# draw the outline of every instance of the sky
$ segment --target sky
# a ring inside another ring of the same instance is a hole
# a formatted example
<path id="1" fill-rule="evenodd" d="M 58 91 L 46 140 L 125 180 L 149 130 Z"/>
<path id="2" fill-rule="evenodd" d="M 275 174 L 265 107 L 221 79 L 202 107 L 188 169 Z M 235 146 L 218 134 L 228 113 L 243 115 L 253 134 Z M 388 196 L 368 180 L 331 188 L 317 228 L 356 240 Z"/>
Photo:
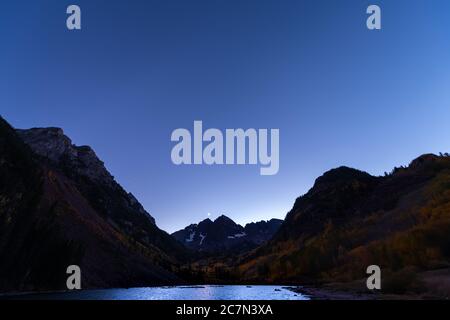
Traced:
<path id="1" fill-rule="evenodd" d="M 344 165 L 380 175 L 396 166 L 405 165 L 422 153 L 450 152 L 450 4 L 449 0 L 417 1 L 231 0 L 110 0 L 2 1 L 0 14 L 0 114 L 16 128 L 56 126 L 62 128 L 76 145 L 90 145 L 122 186 L 136 196 L 162 229 L 172 232 L 209 217 L 213 219 L 224 214 L 241 224 L 275 217 L 284 218 L 297 197 L 308 191 L 315 179 L 329 169 Z M 171 160 L 171 132 L 179 127 L 192 130 L 194 120 L 202 120 L 204 128 L 278 128 L 280 132 L 280 168 L 277 175 L 261 177 L 258 166 L 175 166 Z M 66 28 L 66 7 L 71 4 L 79 4 L 82 14 L 82 30 L 70 31 Z M 366 26 L 366 8 L 371 4 L 380 5 L 382 12 L 382 30 L 369 31 Z"/>

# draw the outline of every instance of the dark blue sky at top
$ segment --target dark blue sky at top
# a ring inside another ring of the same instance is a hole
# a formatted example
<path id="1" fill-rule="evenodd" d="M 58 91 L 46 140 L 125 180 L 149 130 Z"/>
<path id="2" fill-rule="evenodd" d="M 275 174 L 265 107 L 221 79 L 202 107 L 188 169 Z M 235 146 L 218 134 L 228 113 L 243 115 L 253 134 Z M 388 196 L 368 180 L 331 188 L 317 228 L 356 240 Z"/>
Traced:
<path id="1" fill-rule="evenodd" d="M 210 213 L 212 219 L 223 213 L 241 223 L 275 217 L 283 218 L 297 197 L 307 191 L 319 175 L 335 166 L 346 165 L 380 175 L 396 166 L 405 165 L 421 153 L 450 151 L 450 2 L 446 0 L 422 1 L 320 1 L 239 0 L 83 1 L 18 1 L 1 2 L 0 11 L 0 114 L 16 127 L 59 126 L 77 145 L 91 145 L 118 181 L 138 198 L 163 229 L 173 231 L 203 219 Z M 280 128 L 280 172 L 274 176 L 259 176 L 259 166 L 174 166 L 170 159 L 171 144 L 170 135 L 175 128 L 192 128 L 193 120 L 202 120 L 205 128 Z M 82 31 L 70 32 L 65 28 L 66 6 L 77 3 L 82 9 Z M 382 31 L 367 31 L 365 10 L 369 4 L 379 4 L 382 9 Z"/>

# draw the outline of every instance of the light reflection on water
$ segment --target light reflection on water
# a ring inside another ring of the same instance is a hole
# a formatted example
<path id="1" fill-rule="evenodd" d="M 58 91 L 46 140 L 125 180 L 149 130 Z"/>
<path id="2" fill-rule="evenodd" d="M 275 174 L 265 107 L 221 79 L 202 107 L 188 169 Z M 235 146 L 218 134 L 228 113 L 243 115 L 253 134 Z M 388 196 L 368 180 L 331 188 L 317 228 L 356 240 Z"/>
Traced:
<path id="1" fill-rule="evenodd" d="M 49 293 L 23 296 L 22 298 L 29 299 L 71 300 L 309 300 L 303 295 L 289 290 L 282 286 L 256 286 L 234 285 L 217 286 L 213 285 L 205 285 L 203 286 L 185 286 L 163 287 L 151 287 L 120 289 L 88 290 L 75 291 L 63 293 Z"/>

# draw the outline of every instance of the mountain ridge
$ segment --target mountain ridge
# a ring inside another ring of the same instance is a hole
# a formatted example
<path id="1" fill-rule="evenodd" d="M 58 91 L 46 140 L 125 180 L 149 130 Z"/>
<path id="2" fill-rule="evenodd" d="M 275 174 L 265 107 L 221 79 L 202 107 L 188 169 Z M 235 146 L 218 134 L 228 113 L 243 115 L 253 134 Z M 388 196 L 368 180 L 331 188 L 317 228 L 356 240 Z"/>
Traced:
<path id="1" fill-rule="evenodd" d="M 213 221 L 209 217 L 196 224 L 191 224 L 185 228 L 172 233 L 172 236 L 188 248 L 202 252 L 215 253 L 232 252 L 236 253 L 252 249 L 260 245 L 271 237 L 281 224 L 282 220 L 278 219 L 248 223 L 244 227 L 236 223 L 232 219 L 222 214 Z"/>
<path id="2" fill-rule="evenodd" d="M 315 180 L 313 187 L 295 200 L 284 221 L 276 219 L 240 225 L 223 215 L 213 221 L 208 218 L 169 235 L 157 227 L 153 218 L 132 194 L 128 193 L 118 184 L 89 146 L 75 146 L 60 128 L 38 128 L 16 130 L 0 117 L 0 291 L 65 290 L 66 266 L 73 264 L 81 265 L 83 288 L 120 287 L 198 282 L 224 283 L 324 283 L 357 281 L 359 290 L 363 291 L 366 266 L 374 264 L 381 266 L 384 275 L 383 289 L 397 293 L 420 289 L 421 283 L 418 275 L 422 272 L 450 268 L 450 155 L 424 154 L 411 161 L 408 166 L 396 168 L 384 176 L 376 177 L 363 171 L 343 166 L 329 170 Z"/>
<path id="3" fill-rule="evenodd" d="M 81 267 L 83 288 L 123 287 L 179 283 L 184 281 L 176 275 L 178 265 L 188 258 L 188 252 L 167 234 L 156 226 L 153 219 L 143 208 L 136 199 L 125 192 L 104 167 L 91 148 L 74 146 L 59 128 L 23 130 L 16 131 L 4 119 L 0 117 L 0 291 L 33 291 L 66 289 L 66 267 L 73 264 Z"/>
<path id="4" fill-rule="evenodd" d="M 355 281 L 366 277 L 366 267 L 373 264 L 380 266 L 385 274 L 384 286 L 386 291 L 415 290 L 419 285 L 419 272 L 450 267 L 450 158 L 447 153 L 439 156 L 432 154 L 424 154 L 411 161 L 407 167 L 394 168 L 391 173 L 379 177 L 375 177 L 359 170 L 341 167 L 328 171 L 316 180 L 312 188 L 306 193 L 296 199 L 283 224 L 271 240 L 254 251 L 238 258 L 232 264 L 235 275 L 244 281 L 258 281 L 304 283 L 311 282 L 322 283 Z M 362 291 L 367 290 L 361 280 L 358 289 Z"/>

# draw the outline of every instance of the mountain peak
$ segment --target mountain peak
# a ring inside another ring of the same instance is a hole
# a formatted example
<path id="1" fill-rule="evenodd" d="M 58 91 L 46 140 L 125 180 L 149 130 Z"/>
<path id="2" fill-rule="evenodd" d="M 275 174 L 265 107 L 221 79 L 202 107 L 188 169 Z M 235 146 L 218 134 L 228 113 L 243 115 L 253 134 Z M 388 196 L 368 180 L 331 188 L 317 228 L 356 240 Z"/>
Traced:
<path id="1" fill-rule="evenodd" d="M 192 224 L 187 227 L 172 234 L 174 238 L 187 247 L 196 250 L 211 253 L 219 253 L 235 251 L 236 252 L 242 252 L 246 250 L 250 250 L 270 239 L 280 226 L 283 220 L 274 219 L 247 224 L 244 228 L 225 215 L 221 215 L 212 222 L 210 219 L 206 219 L 197 224 Z"/>
<path id="2" fill-rule="evenodd" d="M 78 146 L 72 143 L 71 139 L 65 135 L 61 128 L 54 127 L 44 128 L 17 129 L 16 133 L 25 143 L 51 167 L 60 170 L 76 181 L 81 183 L 81 180 L 90 180 L 91 184 L 85 191 L 92 190 L 93 186 L 100 186 L 101 192 L 105 197 L 114 192 L 117 192 L 117 199 L 111 202 L 116 202 L 118 208 L 105 208 L 108 206 L 100 202 L 98 206 L 111 215 L 115 211 L 119 216 L 119 207 L 124 206 L 139 213 L 145 220 L 149 220 L 152 224 L 156 224 L 154 218 L 146 211 L 135 197 L 131 193 L 127 193 L 116 181 L 106 168 L 103 161 L 100 160 L 93 149 L 89 146 Z M 102 202 L 99 198 L 95 200 Z M 106 193 L 105 188 L 109 189 Z"/>
<path id="3" fill-rule="evenodd" d="M 197 226 L 203 227 L 201 226 L 206 226 L 214 224 L 213 223 L 213 221 L 211 219 L 207 218 L 198 223 L 198 225 L 197 224 L 193 224 L 193 226 L 197 227 Z"/>
<path id="4" fill-rule="evenodd" d="M 429 153 L 431 154 L 424 154 L 418 157 L 411 162 L 409 166 L 411 168 L 418 168 L 428 164 L 433 163 L 439 159 L 439 156 Z"/>
<path id="5" fill-rule="evenodd" d="M 35 153 L 46 159 L 52 164 L 59 166 L 69 167 L 77 173 L 88 177 L 93 180 L 101 181 L 103 183 L 110 185 L 114 185 L 114 178 L 106 169 L 103 162 L 99 159 L 94 150 L 89 146 L 77 146 L 73 144 L 70 138 L 66 136 L 61 128 L 53 127 L 43 128 L 21 129 L 16 130 L 17 133 L 27 145 L 29 145 Z"/>
<path id="6" fill-rule="evenodd" d="M 225 215 L 221 214 L 223 215 L 221 215 L 214 220 L 214 222 L 231 222 L 236 223 L 233 220 Z"/>
<path id="7" fill-rule="evenodd" d="M 372 176 L 366 172 L 344 166 L 329 170 L 321 176 L 317 178 L 312 189 L 309 191 L 313 193 L 329 190 L 341 189 L 349 185 L 354 184 L 356 181 L 363 184 L 373 183 L 377 178 Z"/>
<path id="8" fill-rule="evenodd" d="M 372 177 L 371 175 L 363 171 L 348 167 L 344 166 L 340 166 L 340 167 L 332 169 L 324 173 L 323 175 L 316 179 L 316 183 L 336 183 L 343 182 L 355 179 L 368 178 Z"/>
<path id="9" fill-rule="evenodd" d="M 16 130 L 17 134 L 31 147 L 35 153 L 53 162 L 57 162 L 66 154 L 72 154 L 73 157 L 76 152 L 72 148 L 72 141 L 66 136 L 61 128 L 53 127 L 43 128 L 19 129 Z"/>

